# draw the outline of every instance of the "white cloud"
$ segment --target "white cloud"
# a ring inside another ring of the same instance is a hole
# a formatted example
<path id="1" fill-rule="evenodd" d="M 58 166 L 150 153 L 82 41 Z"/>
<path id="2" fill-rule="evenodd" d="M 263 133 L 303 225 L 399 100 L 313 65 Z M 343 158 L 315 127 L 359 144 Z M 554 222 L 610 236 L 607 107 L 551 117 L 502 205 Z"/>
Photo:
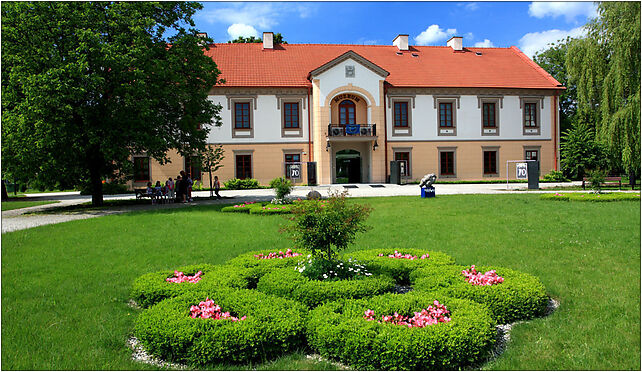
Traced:
<path id="1" fill-rule="evenodd" d="M 280 20 L 289 18 L 293 16 L 297 16 L 301 18 L 306 18 L 313 14 L 318 7 L 313 4 L 294 5 L 289 3 L 279 3 L 250 2 L 246 3 L 234 3 L 222 5 L 218 9 L 199 12 L 194 16 L 209 23 L 236 24 L 242 24 L 268 31 L 277 31 L 272 28 L 279 24 Z"/>
<path id="2" fill-rule="evenodd" d="M 465 9 L 469 11 L 474 11 L 478 9 L 479 9 L 479 4 L 475 2 L 470 2 L 465 4 Z"/>
<path id="3" fill-rule="evenodd" d="M 418 46 L 419 45 L 426 45 L 440 41 L 445 39 L 456 34 L 458 30 L 454 29 L 450 29 L 444 30 L 437 25 L 433 24 L 424 31 L 414 38 Z"/>
<path id="4" fill-rule="evenodd" d="M 556 41 L 564 39 L 568 36 L 575 37 L 582 37 L 586 35 L 586 30 L 582 27 L 578 27 L 570 30 L 558 30 L 556 29 L 530 33 L 525 34 L 519 41 L 519 47 L 526 55 L 532 58 L 535 52 L 546 50 L 548 48 L 548 44 L 558 42 Z"/>
<path id="5" fill-rule="evenodd" d="M 235 23 L 228 27 L 227 31 L 229 36 L 231 40 L 238 38 L 239 36 L 248 37 L 253 36 L 258 38 L 258 31 L 254 27 L 245 24 Z"/>
<path id="6" fill-rule="evenodd" d="M 484 39 L 484 41 L 482 42 L 476 42 L 474 45 L 474 47 L 490 48 L 496 46 L 488 39 Z"/>
<path id="7" fill-rule="evenodd" d="M 597 16 L 597 6 L 592 2 L 581 2 L 532 2 L 529 6 L 529 15 L 538 18 L 551 17 L 556 18 L 560 16 L 564 16 L 567 22 L 571 22 L 578 16 L 585 16 L 593 18 Z"/>

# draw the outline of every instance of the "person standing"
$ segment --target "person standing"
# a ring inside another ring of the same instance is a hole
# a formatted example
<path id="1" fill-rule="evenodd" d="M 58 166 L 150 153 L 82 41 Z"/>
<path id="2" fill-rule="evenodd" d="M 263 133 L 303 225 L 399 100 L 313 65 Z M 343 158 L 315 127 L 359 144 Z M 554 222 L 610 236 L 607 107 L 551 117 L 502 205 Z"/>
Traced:
<path id="1" fill-rule="evenodd" d="M 215 175 L 214 180 L 214 188 L 215 194 L 218 200 L 222 198 L 219 193 L 220 187 L 220 182 L 217 175 L 216 177 Z"/>
<path id="2" fill-rule="evenodd" d="M 192 191 L 193 181 L 190 175 L 188 173 L 187 178 L 187 191 L 186 189 L 187 195 L 187 199 L 189 202 L 193 202 L 192 195 Z"/>
<path id="3" fill-rule="evenodd" d="M 188 185 L 187 176 L 185 172 L 184 171 L 180 171 L 181 177 L 180 175 L 181 180 L 180 185 L 178 189 L 179 194 L 179 198 L 183 203 L 187 203 L 186 197 L 187 199 Z"/>
<path id="4" fill-rule="evenodd" d="M 168 195 L 168 200 L 172 202 L 174 202 L 175 196 L 174 182 L 170 176 L 169 178 L 166 182 L 166 187 Z"/>

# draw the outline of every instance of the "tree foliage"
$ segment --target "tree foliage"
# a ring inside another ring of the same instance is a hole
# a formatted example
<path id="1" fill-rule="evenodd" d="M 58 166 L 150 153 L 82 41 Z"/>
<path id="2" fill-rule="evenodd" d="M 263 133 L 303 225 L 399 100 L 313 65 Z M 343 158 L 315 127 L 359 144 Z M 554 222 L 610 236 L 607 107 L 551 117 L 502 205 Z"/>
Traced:
<path id="1" fill-rule="evenodd" d="M 561 144 L 561 149 L 563 156 L 561 160 L 561 166 L 562 170 L 567 177 L 576 180 L 582 179 L 586 175 L 589 170 L 603 169 L 607 167 L 606 151 L 603 145 L 595 140 L 594 135 L 594 130 L 591 125 L 581 121 L 575 121 L 571 129 L 567 131 L 563 134 L 563 140 Z"/>
<path id="2" fill-rule="evenodd" d="M 262 43 L 263 39 L 253 36 L 246 37 L 240 36 L 235 39 L 227 42 L 230 43 Z M 280 33 L 275 33 L 273 39 L 273 43 L 276 44 L 287 44 L 287 41 L 284 40 L 282 34 Z"/>
<path id="3" fill-rule="evenodd" d="M 601 2 L 598 7 L 598 17 L 586 25 L 587 34 L 585 38 L 574 40 L 569 44 L 566 64 L 572 83 L 577 84 L 577 111 L 595 119 L 596 139 L 608 147 L 609 153 L 615 155 L 615 161 L 631 175 L 640 174 L 640 57 L 641 53 L 640 2 Z"/>
<path id="4" fill-rule="evenodd" d="M 49 183 L 60 182 L 75 185 L 89 180 L 93 186 L 93 204 L 102 204 L 102 179 L 129 174 L 132 168 L 131 155 L 144 153 L 162 163 L 167 161 L 166 151 L 173 148 L 183 155 L 204 148 L 210 124 L 220 125 L 219 107 L 207 100 L 208 92 L 218 81 L 219 71 L 215 63 L 203 54 L 203 39 L 197 36 L 192 17 L 201 6 L 195 3 L 149 2 L 3 2 L 2 7 L 2 149 L 3 171 L 19 180 L 34 179 Z"/>

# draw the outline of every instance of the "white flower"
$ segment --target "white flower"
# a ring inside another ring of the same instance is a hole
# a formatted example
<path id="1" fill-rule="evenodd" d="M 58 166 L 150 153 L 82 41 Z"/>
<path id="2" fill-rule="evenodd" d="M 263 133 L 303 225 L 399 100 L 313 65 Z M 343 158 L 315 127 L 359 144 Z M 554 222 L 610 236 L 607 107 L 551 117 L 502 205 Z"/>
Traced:
<path id="1" fill-rule="evenodd" d="M 370 276 L 373 274 L 369 273 L 365 273 L 366 276 Z"/>
<path id="2" fill-rule="evenodd" d="M 325 274 L 323 274 L 323 278 L 327 279 L 329 277 Z"/>

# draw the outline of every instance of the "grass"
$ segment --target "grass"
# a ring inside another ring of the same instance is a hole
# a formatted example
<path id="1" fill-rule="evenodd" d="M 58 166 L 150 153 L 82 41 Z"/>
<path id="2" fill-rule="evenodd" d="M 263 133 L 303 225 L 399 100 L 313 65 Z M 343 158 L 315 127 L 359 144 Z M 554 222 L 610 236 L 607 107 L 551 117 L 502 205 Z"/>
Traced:
<path id="1" fill-rule="evenodd" d="M 49 204 L 58 203 L 58 201 L 5 201 L 0 203 L 1 211 L 5 211 L 24 208 L 36 206 Z"/>
<path id="2" fill-rule="evenodd" d="M 552 297 L 560 301 L 560 307 L 552 316 L 514 325 L 506 353 L 482 368 L 493 370 L 640 370 L 640 203 L 554 203 L 539 199 L 539 195 L 515 195 L 464 195 L 442 196 L 428 200 L 414 197 L 372 198 L 359 200 L 373 206 L 374 210 L 368 222 L 374 228 L 360 236 L 352 250 L 385 247 L 425 248 L 442 251 L 452 256 L 459 264 L 494 265 L 517 269 L 540 277 Z M 138 311 L 127 306 L 130 285 L 136 277 L 149 272 L 195 263 L 222 263 L 241 253 L 266 247 L 276 250 L 287 249 L 292 243 L 277 231 L 286 221 L 284 217 L 220 213 L 220 205 L 122 214 L 45 226 L 2 234 L 2 316 L 1 325 L 3 369 L 155 369 L 131 361 L 125 340 L 131 333 Z M 303 352 L 255 366 L 220 366 L 215 369 L 248 368 L 289 370 L 328 369 L 331 365 L 306 359 Z"/>
<path id="3" fill-rule="evenodd" d="M 558 193 L 553 193 L 540 195 L 540 199 L 544 200 L 563 201 L 597 202 L 610 202 L 627 201 L 640 202 L 640 194 L 636 193 L 628 193 L 614 192 L 597 194 L 593 193 Z"/>

